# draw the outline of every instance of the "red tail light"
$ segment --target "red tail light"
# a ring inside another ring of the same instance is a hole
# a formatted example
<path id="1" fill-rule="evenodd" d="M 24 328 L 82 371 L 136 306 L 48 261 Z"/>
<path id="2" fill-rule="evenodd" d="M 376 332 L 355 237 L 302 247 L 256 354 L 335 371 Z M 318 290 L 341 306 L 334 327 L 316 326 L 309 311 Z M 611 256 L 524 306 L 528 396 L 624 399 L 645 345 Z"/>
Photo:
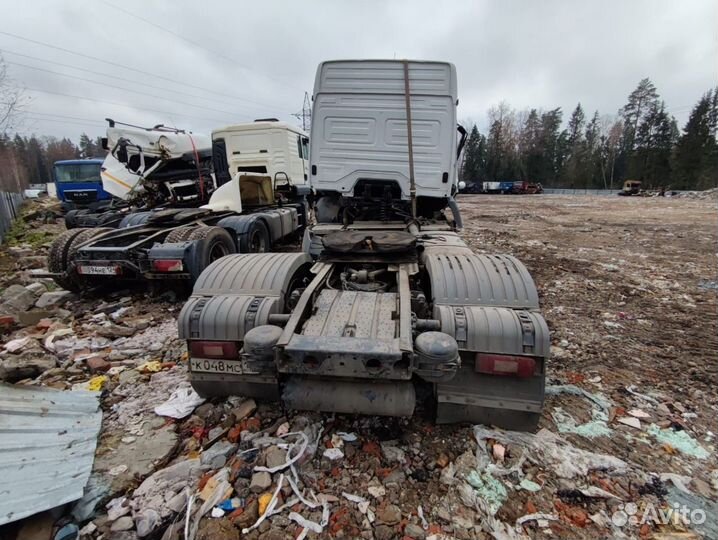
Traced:
<path id="1" fill-rule="evenodd" d="M 476 353 L 475 371 L 479 373 L 498 375 L 509 375 L 521 377 L 529 377 L 534 374 L 536 366 L 536 361 L 530 357 L 505 355 Z"/>
<path id="2" fill-rule="evenodd" d="M 214 341 L 192 341 L 190 344 L 190 352 L 192 357 L 216 359 L 226 359 L 235 360 L 239 358 L 239 351 L 236 342 Z"/>
<path id="3" fill-rule="evenodd" d="M 154 271 L 159 272 L 181 272 L 184 270 L 183 261 L 180 259 L 161 259 L 159 260 L 152 260 L 152 267 Z"/>

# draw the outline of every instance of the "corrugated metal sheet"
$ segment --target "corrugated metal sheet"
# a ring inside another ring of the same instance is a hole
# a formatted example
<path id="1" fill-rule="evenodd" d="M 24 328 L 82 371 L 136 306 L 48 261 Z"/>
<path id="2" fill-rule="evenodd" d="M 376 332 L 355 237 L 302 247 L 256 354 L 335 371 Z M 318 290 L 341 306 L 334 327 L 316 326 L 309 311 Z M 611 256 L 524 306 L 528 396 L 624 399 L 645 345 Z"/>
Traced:
<path id="1" fill-rule="evenodd" d="M 97 440 L 101 425 L 102 413 L 99 409 L 99 394 L 85 391 L 61 391 L 45 388 L 0 385 L 0 525 L 76 500 L 81 498 L 92 468 Z"/>

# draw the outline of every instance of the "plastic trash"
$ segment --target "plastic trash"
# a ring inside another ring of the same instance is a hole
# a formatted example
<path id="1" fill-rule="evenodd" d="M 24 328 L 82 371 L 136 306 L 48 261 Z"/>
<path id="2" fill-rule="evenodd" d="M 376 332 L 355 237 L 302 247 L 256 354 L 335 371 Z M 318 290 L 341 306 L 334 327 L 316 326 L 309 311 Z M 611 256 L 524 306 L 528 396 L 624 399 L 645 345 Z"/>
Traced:
<path id="1" fill-rule="evenodd" d="M 315 522 L 309 520 L 305 518 L 296 512 L 292 512 L 288 515 L 290 520 L 294 521 L 302 527 L 316 533 L 317 534 L 321 534 L 323 531 L 323 526 Z"/>
<path id="2" fill-rule="evenodd" d="M 684 430 L 663 429 L 652 423 L 647 430 L 650 435 L 656 438 L 659 442 L 668 444 L 672 447 L 687 455 L 695 457 L 699 459 L 705 459 L 709 457 L 710 453 L 706 450 L 693 438 Z"/>
<path id="3" fill-rule="evenodd" d="M 226 512 L 230 512 L 245 505 L 243 499 L 235 497 L 236 498 L 227 499 L 221 502 L 217 507 L 220 508 Z"/>
<path id="4" fill-rule="evenodd" d="M 338 460 L 343 458 L 344 456 L 343 452 L 338 448 L 328 448 L 323 452 L 323 456 L 332 461 Z"/>
<path id="5" fill-rule="evenodd" d="M 477 458 L 481 463 L 488 458 L 478 452 L 484 452 L 486 438 L 494 439 L 504 444 L 511 444 L 523 447 L 525 451 L 530 452 L 534 461 L 542 461 L 545 466 L 553 467 L 559 477 L 568 478 L 587 475 L 590 470 L 600 469 L 616 473 L 625 473 L 628 469 L 627 463 L 617 457 L 591 452 L 577 448 L 564 439 L 545 429 L 541 429 L 537 434 L 504 431 L 491 429 L 476 424 L 473 431 L 478 443 Z"/>
<path id="6" fill-rule="evenodd" d="M 172 393 L 169 399 L 160 405 L 155 407 L 154 411 L 157 415 L 180 419 L 184 418 L 191 414 L 195 408 L 205 402 L 205 399 L 201 397 L 190 387 L 184 387 L 176 390 Z"/>
<path id="7" fill-rule="evenodd" d="M 519 483 L 519 487 L 524 490 L 532 492 L 536 492 L 540 491 L 541 487 L 540 485 L 535 482 L 532 481 L 527 479 L 524 479 Z"/>
<path id="8" fill-rule="evenodd" d="M 259 498 L 258 503 L 259 511 L 259 515 L 265 514 L 269 504 L 273 498 L 272 493 L 263 493 Z"/>
<path id="9" fill-rule="evenodd" d="M 162 366 L 161 362 L 154 360 L 156 361 L 148 361 L 137 367 L 136 369 L 141 372 L 146 373 L 154 373 L 158 372 L 162 370 Z"/>
<path id="10" fill-rule="evenodd" d="M 505 487 L 500 481 L 489 474 L 483 472 L 471 471 L 466 480 L 476 491 L 480 498 L 484 500 L 491 515 L 495 515 L 507 498 L 508 494 Z"/>
<path id="11" fill-rule="evenodd" d="M 210 514 L 212 518 L 220 518 L 224 516 L 225 515 L 225 511 L 218 507 L 216 507 L 211 510 L 211 514 Z"/>
<path id="12" fill-rule="evenodd" d="M 574 433 L 587 438 L 591 438 L 610 435 L 611 431 L 607 424 L 608 418 L 608 412 L 612 404 L 606 397 L 600 394 L 594 394 L 574 385 L 569 384 L 565 385 L 553 385 L 546 388 L 547 395 L 557 395 L 563 393 L 583 397 L 591 403 L 592 407 L 591 413 L 592 420 L 583 424 L 578 424 L 574 418 L 560 407 L 556 407 L 552 412 L 552 418 L 560 433 Z"/>

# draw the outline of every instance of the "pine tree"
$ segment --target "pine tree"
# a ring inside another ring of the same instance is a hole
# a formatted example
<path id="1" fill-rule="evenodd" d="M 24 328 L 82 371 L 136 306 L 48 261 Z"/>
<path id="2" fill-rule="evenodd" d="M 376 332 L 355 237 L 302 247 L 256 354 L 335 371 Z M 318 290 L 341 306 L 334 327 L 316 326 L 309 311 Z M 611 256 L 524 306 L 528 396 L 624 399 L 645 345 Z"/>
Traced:
<path id="1" fill-rule="evenodd" d="M 584 153 L 580 173 L 585 180 L 586 187 L 595 188 L 601 188 L 602 182 L 600 168 L 600 121 L 599 112 L 596 110 L 591 120 L 587 125 L 585 132 Z"/>
<path id="2" fill-rule="evenodd" d="M 80 137 L 79 143 L 79 147 L 81 152 L 81 157 L 86 158 L 91 158 L 97 156 L 97 150 L 93 141 L 86 133 L 82 133 Z"/>
<path id="3" fill-rule="evenodd" d="M 674 164 L 676 169 L 676 177 L 678 181 L 673 187 L 680 189 L 705 189 L 718 186 L 718 145 L 716 141 L 716 124 L 718 120 L 718 88 L 704 94 L 693 108 L 676 147 Z"/>
<path id="4" fill-rule="evenodd" d="M 474 125 L 467 140 L 464 152 L 464 161 L 461 173 L 461 179 L 468 184 L 482 181 L 482 177 L 484 172 L 485 150 L 485 142 L 484 137 L 480 134 L 476 125 Z"/>
<path id="5" fill-rule="evenodd" d="M 542 126 L 537 109 L 531 109 L 523 127 L 520 138 L 520 157 L 522 173 L 522 179 L 534 182 L 541 180 L 542 168 L 543 151 L 541 147 L 541 142 Z"/>
<path id="6" fill-rule="evenodd" d="M 622 117 L 624 126 L 624 134 L 623 136 L 625 148 L 629 152 L 635 149 L 636 143 L 636 135 L 639 125 L 650 109 L 652 105 L 656 105 L 658 101 L 658 94 L 654 85 L 649 78 L 644 78 L 639 83 L 636 89 L 629 95 L 627 104 L 619 111 L 619 115 Z"/>
<path id="7" fill-rule="evenodd" d="M 563 137 L 566 140 L 567 152 L 565 159 L 565 164 L 560 168 L 565 184 L 571 187 L 587 187 L 586 180 L 583 176 L 584 170 L 585 148 L 583 136 L 583 127 L 585 123 L 585 114 L 580 103 L 579 103 L 572 113 Z"/>
<path id="8" fill-rule="evenodd" d="M 540 168 L 541 172 L 538 181 L 546 185 L 556 185 L 558 181 L 559 172 L 562 168 L 565 160 L 567 142 L 565 136 L 559 132 L 562 121 L 562 112 L 560 107 L 546 112 L 541 115 L 541 126 L 540 147 L 543 154 Z"/>

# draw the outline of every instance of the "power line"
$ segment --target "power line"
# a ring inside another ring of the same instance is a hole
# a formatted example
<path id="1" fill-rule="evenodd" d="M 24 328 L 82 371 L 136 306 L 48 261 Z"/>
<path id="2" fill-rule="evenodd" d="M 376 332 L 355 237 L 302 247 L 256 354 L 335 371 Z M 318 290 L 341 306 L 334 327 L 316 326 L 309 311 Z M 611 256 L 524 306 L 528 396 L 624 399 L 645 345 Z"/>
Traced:
<path id="1" fill-rule="evenodd" d="M 201 117 L 186 114 L 163 111 L 121 103 L 74 95 L 34 88 L 29 88 L 28 86 L 27 90 L 49 94 L 85 100 L 135 109 L 148 111 L 157 114 L 165 115 L 169 117 L 176 116 L 180 116 L 198 119 L 205 121 L 209 120 L 219 122 L 225 122 L 228 120 L 224 119 L 220 120 L 215 118 Z"/>
<path id="2" fill-rule="evenodd" d="M 60 118 L 80 120 L 90 122 L 95 122 L 101 125 L 106 125 L 106 122 L 101 121 L 97 120 L 79 117 L 63 115 L 56 114 L 52 113 L 48 113 L 37 111 L 27 110 L 26 113 L 34 115 L 40 115 Z"/>
<path id="3" fill-rule="evenodd" d="M 172 35 L 188 43 L 213 55 L 218 56 L 232 63 L 233 66 L 238 66 L 250 72 L 255 72 L 254 69 L 240 63 L 234 59 L 221 52 L 215 51 L 206 47 L 200 43 L 194 41 L 181 34 L 160 25 L 152 21 L 122 8 L 106 0 L 104 4 L 131 17 L 139 20 L 156 28 Z M 294 88 L 286 83 L 266 74 L 257 72 L 262 76 L 289 88 Z"/>
<path id="4" fill-rule="evenodd" d="M 219 101 L 213 97 L 206 97 L 195 94 L 188 93 L 180 91 L 175 88 L 169 89 L 165 87 L 156 86 L 148 84 L 144 81 L 140 82 L 125 78 L 72 65 L 54 61 L 1 48 L 0 52 L 26 58 L 76 70 L 92 74 L 110 78 L 133 84 L 140 84 L 144 87 L 151 88 L 163 91 L 167 91 L 193 98 L 207 100 L 212 100 L 230 106 L 236 105 L 223 101 Z M 265 107 L 269 107 L 275 109 L 281 109 L 274 105 L 245 98 L 231 98 L 240 101 L 244 101 Z"/>
<path id="5" fill-rule="evenodd" d="M 85 78 L 58 72 L 42 68 L 11 61 L 6 61 L 7 64 L 19 66 L 60 76 L 70 78 L 103 86 L 133 93 L 179 104 L 207 110 L 224 114 L 234 115 L 236 112 L 211 108 L 186 102 L 175 100 L 164 96 L 160 96 L 127 88 Z"/>
<path id="6" fill-rule="evenodd" d="M 26 116 L 30 120 L 45 122 L 49 122 L 67 124 L 73 124 L 89 126 L 96 127 L 101 127 L 101 125 L 94 124 L 94 123 L 78 121 L 70 120 L 53 119 L 47 118 L 38 117 L 30 116 Z"/>
<path id="7" fill-rule="evenodd" d="M 242 100 L 243 98 L 223 93 L 207 88 L 190 84 L 142 70 L 121 64 L 68 49 L 36 40 L 28 38 L 0 30 L 0 34 L 64 52 L 124 69 L 170 82 L 174 84 L 177 84 L 233 99 Z"/>

